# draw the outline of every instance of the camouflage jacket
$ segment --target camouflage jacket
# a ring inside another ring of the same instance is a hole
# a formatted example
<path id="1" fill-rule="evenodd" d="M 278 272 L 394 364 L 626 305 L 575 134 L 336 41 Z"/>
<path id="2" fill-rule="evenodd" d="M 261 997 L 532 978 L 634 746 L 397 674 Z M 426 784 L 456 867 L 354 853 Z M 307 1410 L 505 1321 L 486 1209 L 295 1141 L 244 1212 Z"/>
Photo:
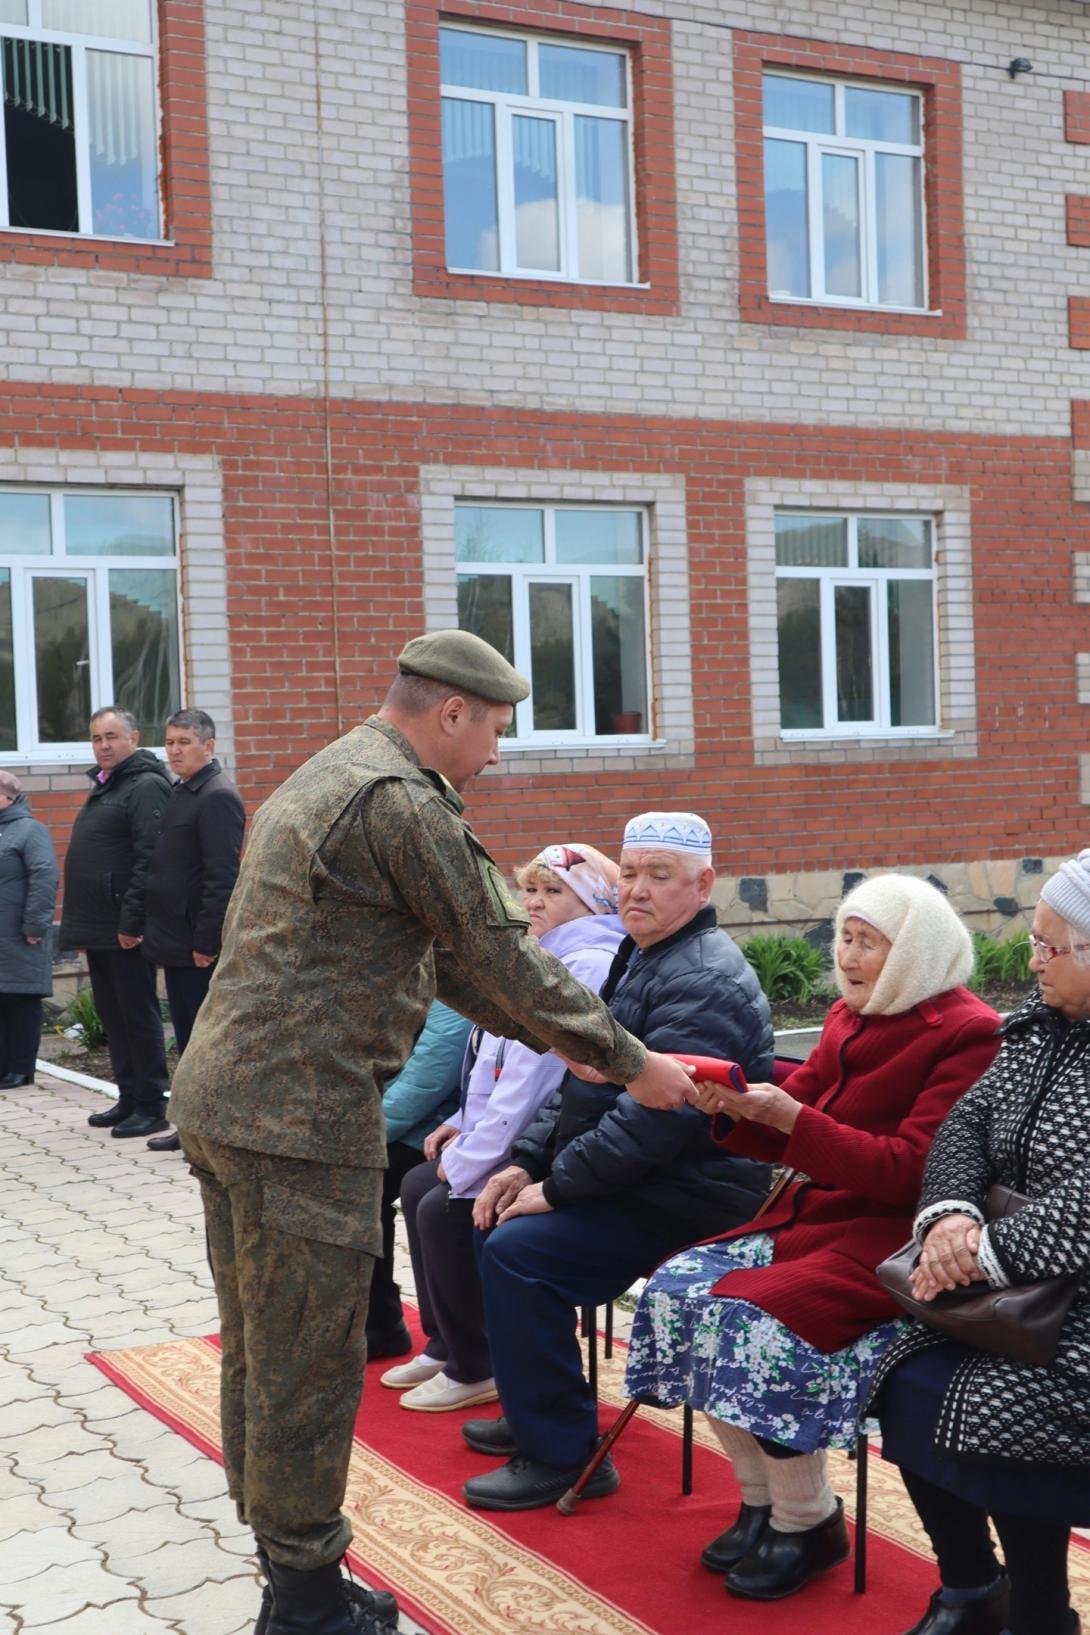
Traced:
<path id="1" fill-rule="evenodd" d="M 184 1131 L 260 1152 L 362 1168 L 386 1163 L 381 1088 L 406 1061 L 434 994 L 488 1029 L 543 1050 L 553 1046 L 625 1083 L 644 1068 L 646 1051 L 528 930 L 528 917 L 508 892 L 501 873 L 462 816 L 463 802 L 442 775 L 422 768 L 407 739 L 390 724 L 374 716 L 311 758 L 259 810 L 224 925 L 223 952 L 174 1081 L 170 1115 Z"/>

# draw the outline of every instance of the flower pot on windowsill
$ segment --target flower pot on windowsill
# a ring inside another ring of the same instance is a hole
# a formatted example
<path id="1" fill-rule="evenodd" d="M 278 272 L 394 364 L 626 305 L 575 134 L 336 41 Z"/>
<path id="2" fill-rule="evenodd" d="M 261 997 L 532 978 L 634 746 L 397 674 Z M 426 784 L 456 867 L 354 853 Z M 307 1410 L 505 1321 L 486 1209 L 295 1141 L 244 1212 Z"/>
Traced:
<path id="1" fill-rule="evenodd" d="M 633 735 L 642 732 L 642 713 L 638 711 L 622 711 L 614 715 L 612 723 L 613 732 L 618 735 Z"/>

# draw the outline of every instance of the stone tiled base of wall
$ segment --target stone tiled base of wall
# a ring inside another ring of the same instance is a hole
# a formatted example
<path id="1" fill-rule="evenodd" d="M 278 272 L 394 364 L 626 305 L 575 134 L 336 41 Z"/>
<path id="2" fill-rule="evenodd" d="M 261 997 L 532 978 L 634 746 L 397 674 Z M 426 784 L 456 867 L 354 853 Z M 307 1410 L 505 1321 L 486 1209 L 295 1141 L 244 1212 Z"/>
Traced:
<path id="1" fill-rule="evenodd" d="M 844 894 L 864 878 L 889 870 L 828 871 L 779 875 L 723 876 L 716 881 L 712 897 L 722 926 L 741 941 L 761 933 L 803 934 L 820 947 L 831 945 L 833 917 Z M 1001 937 L 1028 927 L 1042 885 L 1063 858 L 1023 857 L 937 864 L 933 868 L 911 867 L 902 871 L 929 880 L 944 891 L 972 929 Z"/>

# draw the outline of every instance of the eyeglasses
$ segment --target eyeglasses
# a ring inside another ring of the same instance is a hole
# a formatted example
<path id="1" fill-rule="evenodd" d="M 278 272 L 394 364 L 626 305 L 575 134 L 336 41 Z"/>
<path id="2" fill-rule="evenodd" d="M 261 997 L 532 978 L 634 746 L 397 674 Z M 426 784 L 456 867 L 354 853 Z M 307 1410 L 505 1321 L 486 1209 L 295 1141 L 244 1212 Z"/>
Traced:
<path id="1" fill-rule="evenodd" d="M 1028 939 L 1033 955 L 1046 965 L 1056 957 L 1073 953 L 1085 951 L 1090 948 L 1090 943 L 1079 944 L 1066 946 L 1054 946 L 1039 938 L 1032 933 L 1028 933 Z"/>

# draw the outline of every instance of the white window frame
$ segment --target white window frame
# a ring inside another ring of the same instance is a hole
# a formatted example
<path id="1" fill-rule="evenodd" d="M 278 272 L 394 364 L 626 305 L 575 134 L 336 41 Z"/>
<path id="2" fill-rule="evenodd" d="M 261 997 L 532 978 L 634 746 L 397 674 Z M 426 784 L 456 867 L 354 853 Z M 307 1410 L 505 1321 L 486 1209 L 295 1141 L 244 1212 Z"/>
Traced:
<path id="1" fill-rule="evenodd" d="M 834 92 L 834 132 L 822 133 L 762 124 L 762 157 L 767 140 L 787 141 L 804 145 L 806 154 L 810 295 L 768 291 L 769 300 L 780 303 L 911 313 L 929 312 L 927 203 L 925 179 L 925 100 L 919 88 L 888 81 L 844 80 L 797 72 L 765 64 L 762 74 L 762 96 L 765 76 L 831 86 Z M 879 300 L 876 186 L 876 157 L 880 153 L 919 159 L 920 195 L 921 305 L 903 305 Z M 823 155 L 857 159 L 860 220 L 861 295 L 855 298 L 826 292 L 821 172 Z M 845 92 L 848 88 L 914 96 L 918 104 L 920 140 L 917 144 L 901 144 L 846 135 Z"/>
<path id="2" fill-rule="evenodd" d="M 154 244 L 168 242 L 163 238 L 162 111 L 160 90 L 158 4 L 151 3 L 151 42 L 143 42 L 79 32 L 46 28 L 41 25 L 41 0 L 27 0 L 28 25 L 0 22 L 0 37 L 61 45 L 71 48 L 78 219 L 89 226 L 69 230 L 23 227 L 9 223 L 6 141 L 0 131 L 0 231 L 35 236 L 87 239 L 125 244 Z M 87 62 L 88 49 L 151 58 L 155 71 L 153 76 L 156 135 L 156 192 L 158 223 L 156 235 L 150 238 L 111 235 L 92 231 L 93 211 L 88 127 Z"/>
<path id="3" fill-rule="evenodd" d="M 537 749 L 553 747 L 623 747 L 651 744 L 652 636 L 651 627 L 649 521 L 646 507 L 639 505 L 552 504 L 545 502 L 504 503 L 465 499 L 456 502 L 456 508 L 491 509 L 503 512 L 532 511 L 543 515 L 544 561 L 536 563 L 456 560 L 456 576 L 510 576 L 512 583 L 512 625 L 515 668 L 528 677 L 532 675 L 530 638 L 529 593 L 530 584 L 570 584 L 573 588 L 573 633 L 576 728 L 537 730 L 533 727 L 533 697 L 515 705 L 512 735 L 503 739 L 503 749 Z M 591 729 L 594 719 L 593 654 L 590 581 L 594 577 L 628 577 L 642 580 L 644 612 L 644 730 L 634 734 L 597 734 Z M 639 516 L 642 561 L 638 564 L 557 563 L 555 545 L 555 517 L 562 511 L 622 511 Z"/>
<path id="4" fill-rule="evenodd" d="M 470 27 L 442 19 L 442 30 L 515 39 L 527 46 L 527 94 L 490 91 L 442 82 L 439 97 L 482 102 L 494 107 L 497 214 L 498 268 L 490 269 L 447 265 L 448 272 L 477 277 L 542 280 L 617 288 L 638 287 L 639 249 L 637 233 L 636 188 L 632 106 L 632 61 L 630 49 L 621 44 L 614 46 L 573 36 L 535 35 L 496 28 Z M 574 120 L 578 115 L 624 123 L 627 131 L 627 152 L 629 277 L 620 281 L 586 277 L 579 272 Z M 518 267 L 517 262 L 511 120 L 517 115 L 551 121 L 556 129 L 558 229 L 560 269 L 555 270 Z M 617 107 L 563 101 L 539 96 L 538 47 L 544 43 L 623 57 L 625 68 L 625 106 Z"/>
<path id="5" fill-rule="evenodd" d="M 45 496 L 50 500 L 50 532 L 53 548 L 50 554 L 0 553 L 0 570 L 9 570 L 12 602 L 17 749 L 0 752 L 0 765 L 52 762 L 86 761 L 89 753 L 88 739 L 61 743 L 42 743 L 38 738 L 36 666 L 34 656 L 32 584 L 39 577 L 88 579 L 89 642 L 91 710 L 114 701 L 113 658 L 110 636 L 109 575 L 111 570 L 166 570 L 175 572 L 177 592 L 176 606 L 181 696 L 186 698 L 186 678 L 178 495 L 158 489 L 87 487 L 0 483 L 0 492 Z M 172 555 L 68 554 L 65 550 L 64 498 L 102 495 L 113 497 L 164 498 L 171 500 L 175 548 Z M 163 745 L 147 743 L 140 747 L 162 752 Z"/>
<path id="6" fill-rule="evenodd" d="M 823 727 L 785 728 L 779 730 L 784 741 L 856 738 L 911 738 L 942 731 L 937 555 L 938 518 L 927 512 L 894 511 L 845 513 L 829 509 L 779 506 L 774 517 L 803 517 L 842 516 L 847 524 L 847 563 L 843 566 L 776 566 L 776 579 L 818 579 L 819 587 Z M 888 584 L 895 580 L 931 582 L 933 722 L 898 726 L 891 723 L 888 627 Z M 866 721 L 840 721 L 837 716 L 835 617 L 835 591 L 840 586 L 863 587 L 869 590 L 874 717 Z M 928 569 L 858 567 L 858 523 L 880 519 L 925 521 L 930 525 L 931 565 Z"/>

